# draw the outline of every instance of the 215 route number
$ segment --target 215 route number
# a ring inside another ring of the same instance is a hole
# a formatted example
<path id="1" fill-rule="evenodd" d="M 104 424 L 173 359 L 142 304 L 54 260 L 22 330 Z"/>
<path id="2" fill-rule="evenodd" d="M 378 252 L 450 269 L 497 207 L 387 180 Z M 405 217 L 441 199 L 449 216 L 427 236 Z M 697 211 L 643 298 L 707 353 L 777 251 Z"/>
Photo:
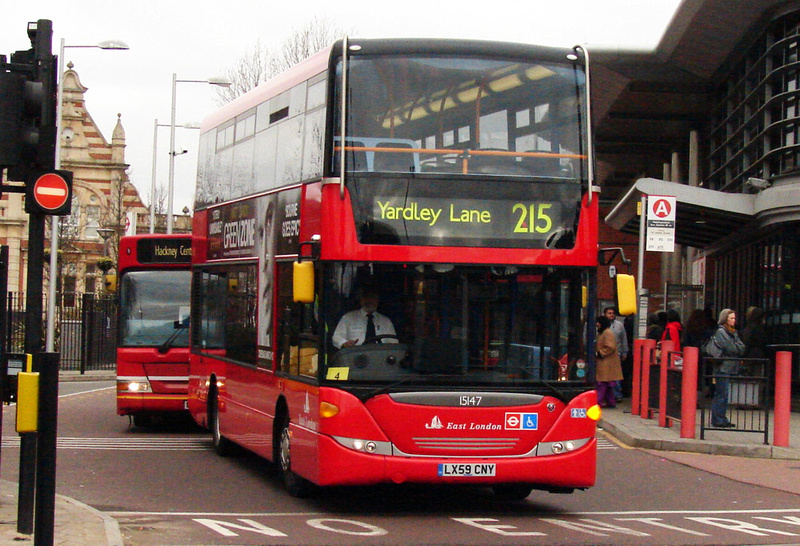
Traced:
<path id="1" fill-rule="evenodd" d="M 517 222 L 513 233 L 547 233 L 553 228 L 553 223 L 548 211 L 552 207 L 552 203 L 534 203 L 527 205 L 521 203 L 513 204 L 512 211 L 513 214 L 518 214 Z"/>

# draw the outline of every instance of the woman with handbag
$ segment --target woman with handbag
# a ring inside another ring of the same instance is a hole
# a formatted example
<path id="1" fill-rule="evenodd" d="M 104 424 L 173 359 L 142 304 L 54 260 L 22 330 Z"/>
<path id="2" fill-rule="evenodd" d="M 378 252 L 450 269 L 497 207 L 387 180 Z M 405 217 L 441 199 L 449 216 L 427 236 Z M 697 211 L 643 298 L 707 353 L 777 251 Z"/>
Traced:
<path id="1" fill-rule="evenodd" d="M 707 344 L 707 351 L 710 356 L 716 359 L 723 359 L 727 357 L 742 357 L 745 352 L 745 346 L 739 337 L 735 329 L 736 315 L 732 309 L 725 309 L 720 312 L 717 330 Z M 711 423 L 713 427 L 728 428 L 736 426 L 728 420 L 726 413 L 729 393 L 730 377 L 738 374 L 739 360 L 725 360 L 716 361 L 714 369 L 715 389 L 711 404 Z"/>

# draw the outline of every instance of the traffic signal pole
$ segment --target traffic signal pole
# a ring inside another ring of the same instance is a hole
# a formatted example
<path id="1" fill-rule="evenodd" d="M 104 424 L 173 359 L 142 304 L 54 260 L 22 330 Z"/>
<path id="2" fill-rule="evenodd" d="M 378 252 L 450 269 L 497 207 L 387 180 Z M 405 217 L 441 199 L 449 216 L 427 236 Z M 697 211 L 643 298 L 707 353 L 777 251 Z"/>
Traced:
<path id="1" fill-rule="evenodd" d="M 38 432 L 34 434 L 23 434 L 20 458 L 20 481 L 18 515 L 18 531 L 27 534 L 32 533 L 32 515 L 35 522 L 34 544 L 53 544 L 54 534 L 55 483 L 58 364 L 58 358 L 47 358 L 43 351 L 43 274 L 46 213 L 29 209 L 28 263 L 27 272 L 25 330 L 25 351 L 33 356 L 34 370 L 39 372 L 40 389 L 38 420 Z M 33 81 L 41 83 L 41 103 L 35 159 L 26 171 L 26 185 L 34 184 L 35 180 L 31 180 L 37 170 L 55 169 L 56 60 L 52 53 L 52 21 L 40 20 L 29 25 L 28 32 L 33 48 Z"/>
<path id="2" fill-rule="evenodd" d="M 25 352 L 32 356 L 33 371 L 38 373 L 37 423 L 21 435 L 17 531 L 24 534 L 34 534 L 34 545 L 53 545 L 54 533 L 59 354 L 43 352 L 43 280 L 45 220 L 49 215 L 66 215 L 70 213 L 72 173 L 65 171 L 56 171 L 57 59 L 52 53 L 52 21 L 42 19 L 27 26 L 32 49 L 13 53 L 9 64 L 5 55 L 0 55 L 0 175 L 4 169 L 8 175 L 0 190 L 27 194 L 25 209 L 29 217 L 25 328 Z M 55 282 L 55 272 L 51 272 L 51 282 Z"/>

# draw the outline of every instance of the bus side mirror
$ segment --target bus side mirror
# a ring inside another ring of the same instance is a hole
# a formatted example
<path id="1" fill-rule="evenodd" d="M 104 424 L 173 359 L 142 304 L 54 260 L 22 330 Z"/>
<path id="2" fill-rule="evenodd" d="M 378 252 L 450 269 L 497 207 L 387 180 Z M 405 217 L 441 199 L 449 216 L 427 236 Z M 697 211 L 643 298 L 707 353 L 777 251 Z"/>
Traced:
<path id="1" fill-rule="evenodd" d="M 314 289 L 315 284 L 314 279 L 314 262 L 309 261 L 303 262 L 294 262 L 293 267 L 293 301 L 303 303 L 313 303 L 315 298 Z"/>
<path id="2" fill-rule="evenodd" d="M 636 313 L 636 293 L 635 280 L 632 275 L 624 274 L 616 274 L 617 302 L 618 314 L 622 316 L 632 315 Z"/>

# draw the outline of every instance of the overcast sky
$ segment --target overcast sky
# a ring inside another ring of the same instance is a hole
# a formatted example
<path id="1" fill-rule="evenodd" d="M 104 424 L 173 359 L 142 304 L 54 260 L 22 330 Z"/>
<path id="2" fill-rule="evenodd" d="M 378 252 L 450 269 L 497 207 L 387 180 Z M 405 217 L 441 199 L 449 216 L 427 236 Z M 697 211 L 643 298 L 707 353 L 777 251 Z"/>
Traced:
<path id="1" fill-rule="evenodd" d="M 475 38 L 563 46 L 582 45 L 647 49 L 657 45 L 680 0 L 508 0 L 452 2 L 429 0 L 406 0 L 391 3 L 359 0 L 296 0 L 289 2 L 262 0 L 32 0 L 28 2 L 5 3 L 0 22 L 0 55 L 29 48 L 26 23 L 40 19 L 53 20 L 53 53 L 57 55 L 62 37 L 67 46 L 92 45 L 111 38 L 125 41 L 130 51 L 66 48 L 64 62 L 73 62 L 86 91 L 86 108 L 108 141 L 120 112 L 127 139 L 126 155 L 130 177 L 145 203 L 149 204 L 152 176 L 154 120 L 168 125 L 170 117 L 172 74 L 183 80 L 205 79 L 220 75 L 257 42 L 265 46 L 276 45 L 314 16 L 327 20 L 341 28 L 352 29 L 353 37 L 422 37 Z M 199 130 L 176 129 L 176 150 L 187 149 L 187 154 L 176 157 L 174 212 L 193 205 Z M 176 124 L 199 122 L 216 108 L 214 86 L 181 82 L 177 85 Z M 168 177 L 169 128 L 159 128 L 157 152 L 157 184 L 167 186 Z"/>

